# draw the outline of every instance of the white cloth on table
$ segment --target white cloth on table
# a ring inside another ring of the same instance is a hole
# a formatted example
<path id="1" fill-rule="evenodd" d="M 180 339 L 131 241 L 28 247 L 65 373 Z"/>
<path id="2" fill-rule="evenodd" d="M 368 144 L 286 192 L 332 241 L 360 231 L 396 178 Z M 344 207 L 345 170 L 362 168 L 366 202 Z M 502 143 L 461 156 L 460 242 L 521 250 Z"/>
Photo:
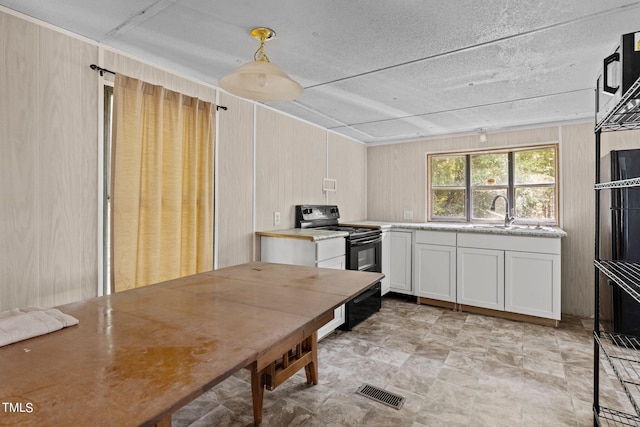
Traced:
<path id="1" fill-rule="evenodd" d="M 57 309 L 51 308 L 28 307 L 23 309 L 16 309 L 0 312 L 0 347 L 16 342 L 41 335 L 56 331 L 69 326 L 75 325 L 79 323 L 78 319 L 64 313 Z"/>

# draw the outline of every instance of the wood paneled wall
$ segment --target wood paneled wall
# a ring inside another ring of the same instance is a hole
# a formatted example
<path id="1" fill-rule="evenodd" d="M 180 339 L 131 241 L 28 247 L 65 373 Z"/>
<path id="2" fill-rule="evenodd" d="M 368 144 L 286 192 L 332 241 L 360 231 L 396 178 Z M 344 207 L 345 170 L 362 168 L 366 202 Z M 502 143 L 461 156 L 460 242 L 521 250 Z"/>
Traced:
<path id="1" fill-rule="evenodd" d="M 54 306 L 94 296 L 97 292 L 97 223 L 98 219 L 97 150 L 97 76 L 87 65 L 97 60 L 97 47 L 8 14 L 0 13 L 0 166 L 0 182 L 2 198 L 0 205 L 0 310 L 31 305 L 38 306 Z"/>
<path id="2" fill-rule="evenodd" d="M 294 205 L 299 204 L 325 204 L 325 197 L 322 187 L 327 168 L 326 130 L 281 114 L 260 105 L 257 109 L 256 126 L 256 211 L 256 230 L 264 231 L 294 227 L 295 220 Z M 280 225 L 274 225 L 273 212 L 280 212 L 281 218 Z"/>
<path id="3" fill-rule="evenodd" d="M 217 267 L 223 267 L 253 261 L 253 252 L 254 236 L 253 223 L 254 149 L 254 134 L 253 130 L 254 112 L 254 104 L 236 97 L 221 93 L 220 104 L 226 106 L 228 110 L 219 112 L 217 145 L 218 153 L 217 198 L 217 238 L 216 253 L 218 258 Z"/>
<path id="4" fill-rule="evenodd" d="M 365 144 L 349 139 L 333 133 L 328 133 L 328 172 L 327 177 L 337 181 L 337 192 L 327 192 L 328 196 L 327 203 L 339 206 L 341 216 L 340 221 L 344 222 L 361 220 L 366 218 L 366 176 L 366 157 L 367 149 Z"/>
<path id="5" fill-rule="evenodd" d="M 562 240 L 562 312 L 584 316 L 593 315 L 594 275 L 593 259 L 594 255 L 595 221 L 595 150 L 593 124 L 581 124 L 583 125 L 562 126 L 561 164 L 562 210 L 563 229 L 567 232 L 567 237 Z"/>

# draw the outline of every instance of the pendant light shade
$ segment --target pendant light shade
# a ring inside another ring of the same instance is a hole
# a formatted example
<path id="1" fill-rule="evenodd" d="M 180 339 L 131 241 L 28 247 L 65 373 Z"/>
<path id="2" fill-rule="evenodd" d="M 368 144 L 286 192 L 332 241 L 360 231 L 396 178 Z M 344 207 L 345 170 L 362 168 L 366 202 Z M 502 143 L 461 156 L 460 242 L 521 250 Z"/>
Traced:
<path id="1" fill-rule="evenodd" d="M 298 83 L 294 81 L 276 65 L 265 61 L 254 61 L 245 64 L 240 67 L 233 73 L 224 77 L 219 80 L 220 87 L 233 94 L 242 97 L 262 101 L 286 101 L 295 99 L 302 94 L 303 89 Z"/>
<path id="2" fill-rule="evenodd" d="M 260 41 L 260 46 L 254 55 L 254 61 L 240 66 L 235 72 L 224 77 L 219 80 L 220 87 L 228 92 L 241 97 L 261 101 L 286 101 L 295 99 L 301 95 L 303 91 L 302 86 L 293 80 L 276 65 L 271 63 L 264 52 L 264 42 L 275 37 L 275 32 L 269 28 L 259 27 L 251 30 L 251 35 Z"/>

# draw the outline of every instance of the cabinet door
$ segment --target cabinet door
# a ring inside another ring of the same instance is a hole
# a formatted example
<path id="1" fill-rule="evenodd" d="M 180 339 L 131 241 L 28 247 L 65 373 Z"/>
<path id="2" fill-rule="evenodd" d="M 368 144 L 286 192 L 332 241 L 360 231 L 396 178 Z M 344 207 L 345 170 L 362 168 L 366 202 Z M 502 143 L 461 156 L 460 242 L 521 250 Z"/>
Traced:
<path id="1" fill-rule="evenodd" d="M 382 232 L 382 242 L 381 246 L 382 256 L 382 266 L 381 264 L 382 273 L 385 274 L 385 278 L 381 282 L 381 294 L 383 295 L 387 294 L 390 290 L 390 267 L 391 261 L 390 250 L 391 248 L 390 243 L 389 232 Z"/>
<path id="2" fill-rule="evenodd" d="M 261 236 L 260 240 L 261 246 L 261 261 L 266 262 L 310 266 L 316 266 L 316 245 L 313 241 L 299 239 Z"/>
<path id="3" fill-rule="evenodd" d="M 459 304 L 481 307 L 497 310 L 504 310 L 504 251 L 499 250 L 458 247 L 457 252 L 457 300 Z"/>
<path id="4" fill-rule="evenodd" d="M 333 258 L 332 258 L 317 262 L 316 265 L 319 268 L 340 269 L 343 270 L 346 268 L 346 257 L 343 255 Z"/>
<path id="5" fill-rule="evenodd" d="M 561 292 L 560 283 L 561 279 L 560 264 L 560 255 L 522 252 L 505 251 L 505 310 L 518 313 L 560 320 L 560 306 Z"/>
<path id="6" fill-rule="evenodd" d="M 413 294 L 411 266 L 412 264 L 412 232 L 391 231 L 389 236 L 390 240 L 390 252 L 391 256 L 390 265 L 390 289 L 395 292 L 409 294 Z"/>
<path id="7" fill-rule="evenodd" d="M 424 244 L 416 244 L 414 247 L 414 273 L 414 282 L 417 296 L 445 301 L 456 302 L 456 247 Z"/>
<path id="8" fill-rule="evenodd" d="M 332 238 L 330 239 L 322 240 L 315 242 L 315 250 L 316 248 L 315 258 L 316 262 L 319 262 L 346 255 L 345 238 Z"/>
<path id="9" fill-rule="evenodd" d="M 342 305 L 334 310 L 334 319 L 330 321 L 318 330 L 317 335 L 318 339 L 322 339 L 345 322 L 345 306 Z M 345 256 L 340 256 L 338 257 L 318 262 L 316 267 L 323 268 L 340 269 L 345 270 L 346 260 Z"/>

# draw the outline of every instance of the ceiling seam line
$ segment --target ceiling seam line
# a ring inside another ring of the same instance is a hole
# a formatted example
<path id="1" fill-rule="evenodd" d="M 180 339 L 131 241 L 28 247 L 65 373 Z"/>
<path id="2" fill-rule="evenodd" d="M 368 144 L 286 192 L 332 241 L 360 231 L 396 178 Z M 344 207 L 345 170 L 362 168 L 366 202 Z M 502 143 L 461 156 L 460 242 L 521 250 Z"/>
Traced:
<path id="1" fill-rule="evenodd" d="M 404 116 L 371 121 L 347 124 L 346 127 L 350 127 L 355 126 L 399 120 L 414 118 L 452 112 L 468 110 L 469 109 L 479 108 L 504 104 L 512 102 L 517 102 L 531 100 L 541 98 L 546 98 L 554 96 L 586 91 L 592 91 L 594 88 L 587 88 L 583 89 L 579 89 L 568 91 L 542 95 L 521 98 L 477 105 L 466 107 L 450 109 Z M 337 129 L 342 126 L 336 126 L 328 129 Z"/>
<path id="2" fill-rule="evenodd" d="M 602 12 L 597 12 L 586 16 L 550 25 L 503 37 L 472 45 L 465 46 L 460 48 L 400 63 L 337 79 L 304 87 L 305 90 L 366 76 L 417 63 L 448 56 L 463 52 L 472 50 L 509 40 L 518 38 L 577 23 L 584 22 L 606 15 L 618 12 L 623 9 L 636 7 L 640 5 L 640 1 Z"/>
<path id="3" fill-rule="evenodd" d="M 154 4 L 131 16 L 126 21 L 109 31 L 101 42 L 111 39 L 117 35 L 125 33 L 137 26 L 141 23 L 149 19 L 168 8 L 180 0 L 157 0 Z"/>

